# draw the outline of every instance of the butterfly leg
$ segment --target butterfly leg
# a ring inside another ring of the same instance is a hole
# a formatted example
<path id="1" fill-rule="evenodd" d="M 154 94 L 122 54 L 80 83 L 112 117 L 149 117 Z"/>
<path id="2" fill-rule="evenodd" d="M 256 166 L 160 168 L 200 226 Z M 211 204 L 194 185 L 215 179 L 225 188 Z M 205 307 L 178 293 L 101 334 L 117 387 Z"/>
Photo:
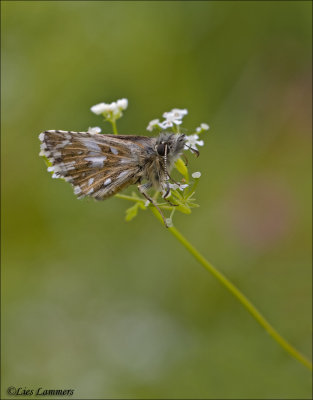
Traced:
<path id="1" fill-rule="evenodd" d="M 152 198 L 147 194 L 145 190 L 152 186 L 150 185 L 152 184 L 147 183 L 149 184 L 139 185 L 138 184 L 138 189 L 141 194 L 150 202 L 151 202 L 156 209 L 157 209 L 161 216 L 163 220 L 164 224 L 167 228 L 169 227 L 164 216 L 164 215 L 161 210 Z"/>
<path id="2" fill-rule="evenodd" d="M 176 181 L 168 174 L 169 181 L 170 179 L 171 181 L 179 186 L 180 186 L 180 183 Z"/>
<path id="3" fill-rule="evenodd" d="M 169 200 L 167 198 L 170 193 L 170 187 L 168 181 L 166 183 L 166 188 L 163 190 L 166 190 L 163 196 L 161 197 L 172 206 L 179 206 L 176 204 L 174 204 Z"/>
<path id="4" fill-rule="evenodd" d="M 164 195 L 162 195 L 162 198 L 166 200 L 166 199 L 170 193 L 170 187 L 168 181 L 166 181 L 166 188 L 164 189 L 165 191 Z"/>

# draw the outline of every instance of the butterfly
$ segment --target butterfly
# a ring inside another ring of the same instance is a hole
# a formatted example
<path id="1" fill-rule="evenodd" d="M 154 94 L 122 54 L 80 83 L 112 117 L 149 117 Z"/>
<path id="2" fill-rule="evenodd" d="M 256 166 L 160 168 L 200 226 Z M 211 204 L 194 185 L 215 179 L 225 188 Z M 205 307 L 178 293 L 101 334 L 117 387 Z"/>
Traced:
<path id="1" fill-rule="evenodd" d="M 53 172 L 52 178 L 61 178 L 73 185 L 75 194 L 80 198 L 89 196 L 98 200 L 102 200 L 112 196 L 132 184 L 137 184 L 139 190 L 160 212 L 166 225 L 165 219 L 161 211 L 152 198 L 148 195 L 147 190 L 153 188 L 163 193 L 163 199 L 167 197 L 170 191 L 169 186 L 170 172 L 175 162 L 181 155 L 186 144 L 186 138 L 184 134 L 176 134 L 162 131 L 157 137 L 152 137 L 129 135 L 117 135 L 55 130 L 48 130 L 40 133 L 41 149 L 39 155 L 47 158 L 51 164 L 48 168 L 48 172 Z"/>

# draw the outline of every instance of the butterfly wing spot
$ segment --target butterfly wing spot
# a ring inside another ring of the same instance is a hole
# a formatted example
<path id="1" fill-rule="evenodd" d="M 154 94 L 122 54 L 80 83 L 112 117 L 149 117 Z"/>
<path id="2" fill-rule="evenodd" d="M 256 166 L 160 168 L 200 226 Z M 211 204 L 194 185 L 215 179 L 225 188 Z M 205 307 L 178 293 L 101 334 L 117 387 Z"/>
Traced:
<path id="1" fill-rule="evenodd" d="M 116 155 L 118 154 L 118 150 L 116 148 L 112 147 L 110 147 L 111 154 L 112 153 Z"/>
<path id="2" fill-rule="evenodd" d="M 105 186 L 109 185 L 112 181 L 111 178 L 107 178 L 104 182 L 103 186 L 104 185 Z"/>
<path id="3" fill-rule="evenodd" d="M 74 170 L 75 168 L 75 162 L 73 161 L 71 162 L 63 163 L 59 163 L 52 166 L 49 166 L 47 169 L 48 172 L 54 172 L 63 173 L 67 171 Z"/>
<path id="4" fill-rule="evenodd" d="M 60 143 L 56 145 L 55 146 L 56 149 L 60 149 L 63 148 L 69 144 L 70 144 L 70 140 L 66 140 L 68 139 L 64 140 Z"/>
<path id="5" fill-rule="evenodd" d="M 63 177 L 63 179 L 67 182 L 71 183 L 73 180 L 74 179 L 70 176 L 66 176 L 68 177 Z M 59 178 L 62 176 L 59 176 L 61 175 L 57 176 Z"/>
<path id="6" fill-rule="evenodd" d="M 54 158 L 58 158 L 61 157 L 62 154 L 60 153 L 62 152 L 56 151 L 53 153 Z"/>
<path id="7" fill-rule="evenodd" d="M 128 159 L 124 158 L 123 158 L 119 161 L 119 164 L 128 164 L 132 162 Z"/>
<path id="8" fill-rule="evenodd" d="M 90 178 L 88 181 L 88 186 L 89 186 L 94 182 L 94 178 Z"/>
<path id="9" fill-rule="evenodd" d="M 125 177 L 128 173 L 127 169 L 126 171 L 124 171 L 120 172 L 118 176 L 117 177 L 118 179 L 121 178 Z"/>
<path id="10" fill-rule="evenodd" d="M 82 188 L 81 190 L 80 186 L 75 186 L 74 188 L 74 192 L 76 195 L 81 193 L 82 192 Z"/>
<path id="11" fill-rule="evenodd" d="M 92 163 L 92 167 L 99 168 L 103 167 L 105 159 L 106 161 L 107 159 L 107 157 L 105 156 L 102 156 L 98 157 L 87 157 L 83 159 L 85 160 Z"/>
<path id="12" fill-rule="evenodd" d="M 79 142 L 91 151 L 97 152 L 98 154 L 101 153 L 101 149 L 100 146 L 94 141 L 84 139 L 86 138 L 81 138 L 80 137 Z"/>

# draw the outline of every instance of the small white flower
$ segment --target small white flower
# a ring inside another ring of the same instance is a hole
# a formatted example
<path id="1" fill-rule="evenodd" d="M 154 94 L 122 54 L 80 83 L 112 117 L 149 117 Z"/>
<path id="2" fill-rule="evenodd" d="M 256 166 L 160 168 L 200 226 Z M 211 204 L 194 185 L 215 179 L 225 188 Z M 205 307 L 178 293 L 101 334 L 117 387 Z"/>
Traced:
<path id="1" fill-rule="evenodd" d="M 164 116 L 162 117 L 166 119 L 174 114 L 171 113 L 173 112 L 164 112 L 162 116 Z"/>
<path id="2" fill-rule="evenodd" d="M 128 100 L 125 98 L 117 100 L 117 106 L 120 110 L 124 110 L 127 109 L 128 105 Z"/>
<path id="3" fill-rule="evenodd" d="M 192 149 L 197 150 L 197 144 L 198 146 L 202 146 L 204 145 L 204 141 L 202 140 L 198 140 L 199 138 L 200 137 L 196 134 L 192 135 L 186 136 L 185 149 L 188 149 L 189 147 Z"/>
<path id="4" fill-rule="evenodd" d="M 192 178 L 197 179 L 201 177 L 201 172 L 196 172 L 192 173 Z"/>
<path id="5" fill-rule="evenodd" d="M 160 121 L 158 120 L 160 119 L 153 119 L 155 120 L 151 120 L 148 125 L 146 129 L 149 131 L 152 131 L 154 127 L 158 126 Z"/>
<path id="6" fill-rule="evenodd" d="M 175 108 L 171 110 L 171 114 L 172 113 L 177 117 L 175 118 L 179 118 L 181 119 L 186 115 L 188 114 L 188 110 L 186 109 L 181 109 Z"/>
<path id="7" fill-rule="evenodd" d="M 97 104 L 91 107 L 91 111 L 96 114 L 99 115 L 107 111 L 107 106 L 108 106 L 107 104 L 102 102 L 102 103 Z"/>
<path id="8" fill-rule="evenodd" d="M 196 132 L 206 131 L 210 129 L 209 125 L 205 123 L 201 123 L 200 127 L 198 127 L 196 128 Z"/>
<path id="9" fill-rule="evenodd" d="M 188 114 L 188 110 L 186 109 L 181 109 L 175 108 L 168 112 L 163 113 L 163 117 L 167 119 L 170 118 L 174 117 L 176 119 L 181 119 L 186 115 Z"/>
<path id="10" fill-rule="evenodd" d="M 120 113 L 120 109 L 117 104 L 117 102 L 113 102 L 109 104 L 107 110 L 115 115 Z"/>
<path id="11" fill-rule="evenodd" d="M 179 189 L 183 191 L 183 190 L 189 186 L 188 184 L 181 184 L 179 188 Z"/>
<path id="12" fill-rule="evenodd" d="M 101 133 L 101 128 L 99 127 L 89 127 L 87 132 L 91 134 L 94 134 Z"/>
<path id="13" fill-rule="evenodd" d="M 174 184 L 170 183 L 169 182 L 169 187 L 174 190 L 179 189 L 182 191 L 187 187 L 190 185 L 187 184 L 179 184 L 179 185 L 175 183 Z"/>
<path id="14" fill-rule="evenodd" d="M 169 187 L 174 190 L 178 189 L 179 185 L 178 185 L 174 183 L 175 184 L 169 183 Z"/>
<path id="15" fill-rule="evenodd" d="M 173 125 L 174 124 L 166 120 L 162 122 L 161 122 L 158 124 L 160 128 L 165 129 L 169 127 L 172 127 Z"/>
<path id="16" fill-rule="evenodd" d="M 171 112 L 167 112 L 163 114 L 163 117 L 166 118 L 165 121 L 163 121 L 160 123 L 159 124 L 160 127 L 164 129 L 170 127 L 172 127 L 175 123 L 175 125 L 179 125 L 183 122 L 178 118 Z"/>
<path id="17" fill-rule="evenodd" d="M 165 129 L 169 127 L 173 127 L 173 124 L 178 125 L 182 124 L 182 118 L 188 113 L 187 109 L 179 109 L 175 108 L 168 112 L 164 112 L 163 114 L 163 118 L 164 116 L 165 120 L 157 124 L 163 129 Z"/>

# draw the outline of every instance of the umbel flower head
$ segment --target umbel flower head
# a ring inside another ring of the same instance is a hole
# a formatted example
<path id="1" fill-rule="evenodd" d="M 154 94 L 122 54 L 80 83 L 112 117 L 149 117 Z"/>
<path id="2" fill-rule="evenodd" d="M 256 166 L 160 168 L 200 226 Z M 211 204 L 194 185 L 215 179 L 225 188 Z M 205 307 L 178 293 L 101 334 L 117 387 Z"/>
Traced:
<path id="1" fill-rule="evenodd" d="M 173 128 L 173 131 L 177 133 L 179 130 L 178 126 L 183 123 L 183 119 L 188 113 L 188 109 L 181 109 L 175 108 L 168 112 L 164 112 L 162 116 L 164 119 L 161 123 L 159 119 L 154 119 L 150 121 L 146 129 L 151 132 L 155 129 L 164 129 Z M 201 123 L 199 127 L 196 128 L 195 133 L 188 136 L 186 134 L 186 139 L 185 150 L 198 151 L 197 146 L 204 146 L 204 141 L 199 139 L 199 134 L 203 133 L 209 129 L 209 125 L 205 123 Z"/>
<path id="2" fill-rule="evenodd" d="M 180 177 L 173 179 L 171 175 L 167 172 L 165 166 L 165 180 L 153 197 L 153 199 L 145 194 L 145 199 L 134 193 L 126 198 L 136 203 L 126 211 L 126 220 L 132 220 L 137 214 L 139 209 L 146 209 L 155 206 L 161 214 L 166 225 L 171 227 L 174 213 L 177 211 L 187 214 L 191 214 L 191 209 L 198 206 L 194 201 L 195 190 L 201 176 L 200 172 L 189 173 L 187 166 L 181 158 L 177 158 L 174 166 Z M 188 109 L 173 108 L 173 109 L 162 114 L 163 119 L 156 118 L 150 121 L 146 129 L 151 132 L 155 131 L 161 136 L 173 133 L 182 138 L 181 129 L 184 117 L 188 115 Z M 115 134 L 117 135 L 116 120 L 122 116 L 122 112 L 128 107 L 128 100 L 125 98 L 109 103 L 102 102 L 91 107 L 91 111 L 98 115 L 103 115 L 106 121 L 111 123 Z M 199 146 L 204 146 L 204 140 L 199 136 L 209 129 L 208 124 L 202 123 L 189 135 L 184 135 L 184 144 L 181 146 L 186 150 L 190 150 L 194 153 L 199 154 L 198 149 Z M 87 130 L 92 134 L 101 132 L 100 127 L 92 127 Z M 170 210 L 170 216 L 165 218 L 162 211 L 167 212 Z M 116 197 L 125 198 L 125 196 L 116 193 Z M 162 202 L 157 201 L 160 195 L 162 195 Z M 123 171 L 119 174 L 127 174 Z M 168 157 L 172 154 L 167 154 Z"/>
<path id="3" fill-rule="evenodd" d="M 175 164 L 175 168 L 183 177 L 182 182 L 173 182 L 169 183 L 170 190 L 168 194 L 168 198 L 171 203 L 175 205 L 170 216 L 167 220 L 168 225 L 172 227 L 172 218 L 176 210 L 188 214 L 191 212 L 191 208 L 199 206 L 194 203 L 193 197 L 196 187 L 201 176 L 201 172 L 195 172 L 191 174 L 192 180 L 190 180 L 187 167 L 183 161 L 180 158 Z M 151 132 L 155 130 L 158 131 L 166 129 L 166 131 L 171 130 L 175 133 L 180 133 L 180 129 L 183 123 L 183 119 L 188 113 L 187 109 L 174 108 L 170 111 L 162 113 L 164 120 L 161 121 L 157 118 L 150 121 L 146 129 Z M 210 129 L 207 123 L 201 123 L 191 135 L 186 135 L 185 138 L 186 142 L 185 143 L 184 149 L 198 154 L 198 150 L 197 146 L 204 146 L 204 140 L 200 139 L 199 135 Z"/>
<path id="4" fill-rule="evenodd" d="M 175 125 L 181 125 L 183 117 L 188 114 L 188 110 L 186 109 L 181 109 L 175 108 L 168 112 L 164 112 L 163 115 L 164 121 L 160 122 L 160 120 L 158 119 L 151 120 L 147 127 L 147 131 L 152 131 L 154 127 L 155 128 L 158 127 L 162 129 L 166 129 L 174 126 Z"/>
<path id="5" fill-rule="evenodd" d="M 111 103 L 105 103 L 103 102 L 95 105 L 91 107 L 91 111 L 97 115 L 103 115 L 106 119 L 111 120 L 115 120 L 119 118 L 123 115 L 122 111 L 127 109 L 128 105 L 128 99 L 124 98 Z"/>

